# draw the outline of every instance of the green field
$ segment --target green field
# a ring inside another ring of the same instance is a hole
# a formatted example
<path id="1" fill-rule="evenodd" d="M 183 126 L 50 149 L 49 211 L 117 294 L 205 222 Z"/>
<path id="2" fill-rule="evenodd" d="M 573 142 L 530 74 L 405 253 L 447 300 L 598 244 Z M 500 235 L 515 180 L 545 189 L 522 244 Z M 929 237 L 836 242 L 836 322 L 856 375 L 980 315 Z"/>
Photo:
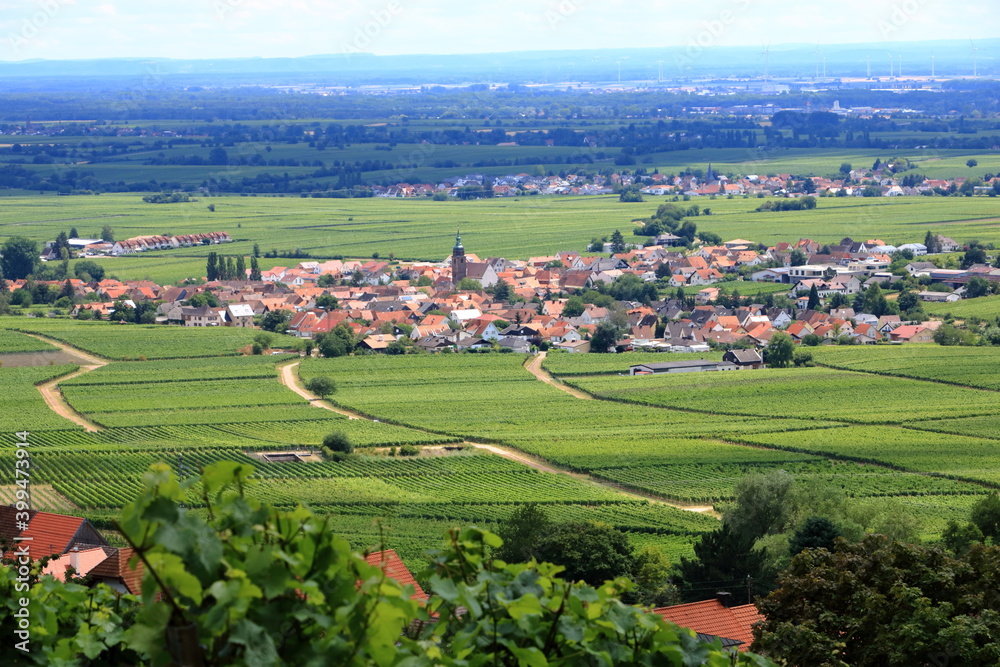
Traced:
<path id="1" fill-rule="evenodd" d="M 644 203 L 621 204 L 616 196 L 586 197 L 540 196 L 486 200 L 437 202 L 424 199 L 318 199 L 291 197 L 217 197 L 189 203 L 162 205 L 144 204 L 139 195 L 108 194 L 94 197 L 7 197 L 0 202 L 5 215 L 0 223 L 0 238 L 22 234 L 43 243 L 74 226 L 84 236 L 99 236 L 102 225 L 111 225 L 117 239 L 146 234 L 228 231 L 235 240 L 231 244 L 149 252 L 141 256 L 100 259 L 108 272 L 122 279 L 150 279 L 163 283 L 203 275 L 208 251 L 249 255 L 256 242 L 263 252 L 300 249 L 317 257 L 369 258 L 373 256 L 440 261 L 448 256 L 456 228 L 461 228 L 466 250 L 481 257 L 496 256 L 519 258 L 550 254 L 559 249 L 583 251 L 592 238 L 608 236 L 617 228 L 629 236 L 633 219 L 647 217 L 664 201 L 650 196 Z M 936 198 L 912 197 L 904 198 L 821 198 L 815 211 L 752 213 L 761 202 L 756 199 L 705 199 L 696 203 L 712 209 L 712 215 L 695 218 L 698 228 L 718 233 L 725 239 L 746 238 L 767 244 L 809 238 L 832 244 L 847 236 L 859 239 L 879 238 L 889 243 L 921 241 L 928 229 L 962 241 L 975 238 L 1000 245 L 1000 222 L 993 199 L 956 197 Z M 261 268 L 294 265 L 299 259 L 262 259 Z M 745 297 L 776 287 L 735 285 Z M 206 201 L 217 207 L 214 213 L 208 211 Z"/>
<path id="2" fill-rule="evenodd" d="M 253 494 L 284 506 L 304 502 L 330 516 L 334 526 L 359 547 L 374 546 L 381 538 L 412 561 L 449 526 L 466 523 L 494 526 L 522 502 L 543 502 L 554 516 L 602 519 L 632 533 L 637 544 L 657 544 L 674 557 L 688 554 L 698 534 L 713 526 L 714 519 L 622 495 L 615 488 L 696 505 L 731 500 L 735 483 L 749 473 L 783 469 L 802 482 L 822 481 L 875 511 L 879 501 L 895 503 L 921 520 L 925 536 L 935 538 L 947 520 L 961 518 L 975 497 L 1000 484 L 1000 438 L 991 371 L 999 358 L 993 348 L 853 347 L 816 349 L 816 360 L 839 367 L 631 377 L 616 374 L 641 361 L 675 359 L 679 355 L 550 355 L 544 367 L 584 389 L 612 400 L 581 400 L 531 376 L 519 355 L 366 356 L 301 360 L 302 379 L 327 374 L 339 387 L 332 400 L 378 420 L 353 419 L 313 406 L 280 384 L 275 366 L 290 357 L 194 356 L 220 349 L 216 329 L 158 328 L 179 335 L 172 343 L 153 338 L 145 352 L 186 349 L 191 357 L 153 361 L 116 361 L 61 384 L 66 401 L 104 429 L 90 434 L 51 412 L 33 385 L 74 369 L 70 366 L 0 369 L 6 393 L 0 435 L 0 475 L 10 471 L 15 430 L 30 430 L 38 483 L 50 486 L 80 513 L 102 521 L 132 497 L 148 464 L 161 460 L 187 474 L 215 460 L 230 459 L 251 463 L 258 469 Z M 1 325 L 26 322 L 110 356 L 132 356 L 140 351 L 142 327 L 4 317 Z M 325 435 L 338 430 L 358 446 L 358 455 L 344 462 L 264 463 L 254 453 L 317 449 Z M 539 471 L 500 457 L 462 448 L 461 440 L 499 443 L 579 473 L 576 477 Z M 449 445 L 416 458 L 387 456 L 387 447 Z"/>
<path id="3" fill-rule="evenodd" d="M 25 352 L 48 351 L 59 349 L 52 345 L 44 341 L 13 331 L 0 329 L 0 354 Z"/>
<path id="4" fill-rule="evenodd" d="M 753 371 L 666 374 L 642 376 L 605 376 L 572 380 L 573 384 L 587 391 L 606 398 L 655 406 L 701 411 L 719 415 L 771 416 L 785 418 L 835 420 L 853 423 L 896 424 L 941 418 L 990 414 L 996 410 L 997 397 L 994 393 L 914 380 L 821 368 L 794 368 Z"/>
<path id="5" fill-rule="evenodd" d="M 927 379 L 1000 391 L 1000 358 L 994 349 L 987 347 L 944 347 L 936 345 L 904 345 L 900 346 L 875 346 L 858 348 L 837 346 L 816 348 L 813 352 L 813 359 L 820 365 L 847 370 L 920 379 Z"/>
<path id="6" fill-rule="evenodd" d="M 36 333 L 58 340 L 100 356 L 118 360 L 167 359 L 237 355 L 239 349 L 250 345 L 255 330 L 232 327 L 183 327 L 156 325 L 123 325 L 107 322 L 83 322 L 67 319 L 0 317 L 0 328 Z"/>
<path id="7" fill-rule="evenodd" d="M 970 317 L 978 317 L 984 319 L 995 319 L 1000 317 L 1000 295 L 966 299 L 951 303 L 924 303 L 923 308 L 928 314 L 940 317 L 950 316 L 959 319 Z"/>

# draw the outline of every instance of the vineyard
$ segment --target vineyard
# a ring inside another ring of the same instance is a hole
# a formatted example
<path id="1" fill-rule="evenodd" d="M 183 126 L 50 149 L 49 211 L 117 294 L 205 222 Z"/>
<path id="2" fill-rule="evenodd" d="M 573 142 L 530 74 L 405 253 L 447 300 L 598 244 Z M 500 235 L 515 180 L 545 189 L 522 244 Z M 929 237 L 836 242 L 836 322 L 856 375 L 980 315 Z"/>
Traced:
<path id="1" fill-rule="evenodd" d="M 1000 390 L 1000 374 L 998 370 L 998 353 L 990 347 L 944 347 L 936 345 L 905 345 L 901 346 L 847 346 L 819 347 L 812 354 L 817 363 L 834 368 L 920 379 L 925 379 L 996 390 Z"/>
<path id="2" fill-rule="evenodd" d="M 180 327 L 157 325 L 136 325 L 122 326 L 107 322 L 83 322 L 72 320 L 37 318 L 3 317 L 0 321 L 0 327 L 44 335 L 108 359 L 123 360 L 166 359 L 235 355 L 239 349 L 251 344 L 254 330 L 234 327 Z"/>
<path id="3" fill-rule="evenodd" d="M 35 385 L 76 370 L 78 366 L 66 365 L 0 368 L 0 433 L 12 433 L 16 431 L 68 428 L 71 424 L 50 410 Z"/>
<path id="4" fill-rule="evenodd" d="M 821 368 L 792 368 L 751 371 L 668 374 L 630 377 L 601 377 L 577 379 L 571 383 L 593 394 L 612 399 L 656 406 L 696 410 L 718 415 L 752 415 L 834 420 L 857 423 L 895 423 L 995 413 L 998 398 L 996 394 L 916 380 Z"/>
<path id="5" fill-rule="evenodd" d="M 326 374 L 338 385 L 330 400 L 372 418 L 354 419 L 312 405 L 280 383 L 276 366 L 291 357 L 197 356 L 223 341 L 214 330 L 160 327 L 179 339 L 152 342 L 164 357 L 189 347 L 188 357 L 114 362 L 59 383 L 65 401 L 103 429 L 87 433 L 49 410 L 34 384 L 74 371 L 74 365 L 0 369 L 2 386 L 16 388 L 1 399 L 0 474 L 10 479 L 16 430 L 30 429 L 34 481 L 46 490 L 45 501 L 105 521 L 134 496 L 149 465 L 162 460 L 184 475 L 222 458 L 248 463 L 256 468 L 252 494 L 285 507 L 304 501 L 329 516 L 333 526 L 361 548 L 385 541 L 411 560 L 451 525 L 473 523 L 494 527 L 519 504 L 538 501 L 554 517 L 593 517 L 629 531 L 637 544 L 656 544 L 675 556 L 688 554 L 698 534 L 716 525 L 715 519 L 622 495 L 621 490 L 707 506 L 732 499 L 735 482 L 753 472 L 784 469 L 802 483 L 819 482 L 837 489 L 875 512 L 897 507 L 918 517 L 931 538 L 992 485 L 1000 486 L 1000 439 L 990 372 L 994 361 L 988 348 L 817 348 L 816 360 L 835 367 L 636 377 L 620 376 L 632 363 L 669 358 L 664 355 L 550 355 L 544 365 L 552 373 L 606 400 L 583 401 L 531 376 L 519 355 L 368 356 L 301 360 L 302 380 Z M 139 354 L 137 328 L 16 318 L 51 335 L 113 358 Z M 258 453 L 317 449 L 327 433 L 342 432 L 360 449 L 346 461 L 266 463 Z M 461 448 L 463 439 L 512 447 L 579 474 L 575 477 L 539 471 L 495 455 Z M 388 447 L 450 444 L 452 451 L 414 457 L 388 456 Z M 5 341 L 18 336 L 0 327 Z M 202 504 L 195 492 L 188 504 Z"/>
<path id="6" fill-rule="evenodd" d="M 0 329 L 0 354 L 23 352 L 48 351 L 56 350 L 56 347 L 48 343 L 32 337 L 13 331 Z"/>

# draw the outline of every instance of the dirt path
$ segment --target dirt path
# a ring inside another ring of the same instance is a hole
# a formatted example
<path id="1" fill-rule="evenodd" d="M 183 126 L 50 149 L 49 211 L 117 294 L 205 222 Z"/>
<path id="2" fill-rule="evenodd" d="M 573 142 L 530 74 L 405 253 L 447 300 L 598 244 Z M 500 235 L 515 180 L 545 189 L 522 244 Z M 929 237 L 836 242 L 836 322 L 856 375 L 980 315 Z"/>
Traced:
<path id="1" fill-rule="evenodd" d="M 280 378 L 282 383 L 297 394 L 309 401 L 311 405 L 321 408 L 346 416 L 350 419 L 362 419 L 363 417 L 357 413 L 341 408 L 334 406 L 312 393 L 305 389 L 295 371 L 301 362 L 292 362 L 279 366 Z"/>
<path id="2" fill-rule="evenodd" d="M 579 473 L 559 467 L 513 449 L 494 444 L 465 440 L 461 444 L 477 448 L 545 473 L 564 475 L 598 486 L 611 489 L 625 496 L 669 506 L 688 511 L 715 515 L 713 506 L 692 506 L 666 500 L 657 496 L 623 488 L 619 485 L 583 473 Z M 376 421 L 363 414 L 331 405 L 305 389 L 295 371 L 301 362 L 292 362 L 279 366 L 281 382 L 316 407 L 323 408 L 354 419 L 365 419 Z M 558 387 L 559 385 L 549 376 L 549 381 Z M 408 428 L 418 431 L 423 430 L 408 425 Z M 532 371 L 543 382 L 545 378 Z M 587 395 L 583 395 L 579 398 L 592 398 Z M 538 369 L 539 374 L 546 375 L 542 370 Z M 559 387 L 566 390 L 571 388 Z"/>
<path id="3" fill-rule="evenodd" d="M 58 387 L 59 383 L 69 379 L 77 377 L 107 364 L 109 362 L 59 341 L 38 335 L 24 334 L 56 346 L 65 352 L 85 362 L 77 371 L 52 379 L 36 386 L 49 408 L 58 415 L 79 425 L 89 432 L 103 431 L 102 427 L 88 420 L 68 404 Z"/>
<path id="4" fill-rule="evenodd" d="M 576 398 L 586 400 L 594 400 L 593 396 L 563 383 L 555 378 L 542 368 L 542 363 L 546 356 L 546 352 L 539 352 L 525 363 L 524 367 L 539 380 L 555 387 Z"/>

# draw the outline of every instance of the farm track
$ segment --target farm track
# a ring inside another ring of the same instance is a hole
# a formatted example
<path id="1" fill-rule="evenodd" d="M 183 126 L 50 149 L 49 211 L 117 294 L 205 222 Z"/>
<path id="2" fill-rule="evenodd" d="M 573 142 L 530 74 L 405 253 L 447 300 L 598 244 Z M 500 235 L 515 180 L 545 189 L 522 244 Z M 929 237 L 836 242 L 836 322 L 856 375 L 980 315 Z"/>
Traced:
<path id="1" fill-rule="evenodd" d="M 717 516 L 712 506 L 695 505 L 687 505 L 674 501 L 669 501 L 659 496 L 630 489 L 625 489 L 620 485 L 584 473 L 580 473 L 565 469 L 513 449 L 494 444 L 465 440 L 461 444 L 483 450 L 545 473 L 564 475 L 598 486 L 611 489 L 625 496 L 635 499 L 639 499 L 673 507 L 678 509 Z M 329 410 L 353 419 L 377 420 L 364 414 L 331 405 L 313 394 L 304 388 L 296 372 L 300 362 L 285 363 L 279 367 L 281 380 L 284 385 L 317 407 Z M 417 431 L 425 430 L 413 426 L 400 424 Z"/>
<path id="2" fill-rule="evenodd" d="M 77 371 L 46 381 L 36 386 L 49 408 L 58 415 L 79 425 L 89 432 L 103 431 L 102 427 L 90 421 L 72 407 L 65 399 L 58 387 L 60 382 L 77 377 L 101 367 L 109 362 L 57 340 L 47 338 L 40 335 L 25 333 L 26 335 L 54 345 L 63 351 L 86 362 Z"/>
<path id="3" fill-rule="evenodd" d="M 576 398 L 586 400 L 594 400 L 593 396 L 583 391 L 565 384 L 550 374 L 541 366 L 546 356 L 547 352 L 539 352 L 528 360 L 524 366 L 527 370 L 539 380 L 548 384 Z"/>

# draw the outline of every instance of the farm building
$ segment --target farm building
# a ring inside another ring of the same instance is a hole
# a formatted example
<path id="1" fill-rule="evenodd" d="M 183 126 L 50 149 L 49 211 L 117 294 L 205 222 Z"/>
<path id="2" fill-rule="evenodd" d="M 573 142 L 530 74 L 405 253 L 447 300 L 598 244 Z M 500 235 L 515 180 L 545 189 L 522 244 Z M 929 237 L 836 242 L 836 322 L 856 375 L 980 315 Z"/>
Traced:
<path id="1" fill-rule="evenodd" d="M 728 362 L 739 368 L 752 369 L 761 369 L 766 367 L 759 351 L 751 349 L 738 350 L 730 350 L 725 353 L 723 357 L 723 362 Z"/>
<path id="2" fill-rule="evenodd" d="M 711 361 L 703 360 L 689 360 L 673 362 L 661 362 L 641 364 L 630 367 L 630 375 L 697 372 L 722 371 L 735 370 L 739 367 L 734 364 L 725 361 L 721 362 Z"/>

